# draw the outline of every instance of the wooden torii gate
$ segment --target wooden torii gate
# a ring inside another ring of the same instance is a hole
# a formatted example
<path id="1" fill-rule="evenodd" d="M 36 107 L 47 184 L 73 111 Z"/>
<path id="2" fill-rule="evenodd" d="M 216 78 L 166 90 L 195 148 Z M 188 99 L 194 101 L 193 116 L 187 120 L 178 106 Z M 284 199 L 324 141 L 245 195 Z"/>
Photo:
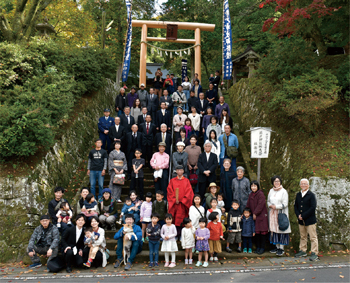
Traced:
<path id="1" fill-rule="evenodd" d="M 215 24 L 208 24 L 189 22 L 178 22 L 156 21 L 136 20 L 132 20 L 132 27 L 142 27 L 141 38 L 140 63 L 139 87 L 142 83 L 146 85 L 146 71 L 147 49 L 147 43 L 145 42 L 151 41 L 170 42 L 191 44 L 198 45 L 194 48 L 195 50 L 195 73 L 198 73 L 199 80 L 201 80 L 201 31 L 214 31 Z M 191 30 L 195 30 L 195 39 L 177 39 L 173 40 L 165 38 L 152 37 L 148 37 L 147 34 L 148 28 L 158 28 L 167 29 L 167 25 L 177 25 L 178 29 Z"/>

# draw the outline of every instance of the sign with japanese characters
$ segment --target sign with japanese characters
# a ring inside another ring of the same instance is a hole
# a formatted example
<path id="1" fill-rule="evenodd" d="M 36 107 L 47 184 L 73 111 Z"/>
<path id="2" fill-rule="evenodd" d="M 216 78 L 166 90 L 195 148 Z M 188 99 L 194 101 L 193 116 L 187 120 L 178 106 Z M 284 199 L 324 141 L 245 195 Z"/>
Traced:
<path id="1" fill-rule="evenodd" d="M 128 28 L 127 33 L 125 50 L 124 57 L 122 73 L 122 82 L 126 82 L 128 77 L 130 67 L 131 53 L 132 32 L 132 27 L 131 6 L 131 2 L 128 0 L 126 0 L 127 11 L 128 21 Z"/>
<path id="2" fill-rule="evenodd" d="M 250 128 L 251 136 L 251 158 L 268 158 L 269 152 L 269 148 L 271 133 L 271 128 L 265 127 L 257 127 L 253 128 Z"/>
<path id="3" fill-rule="evenodd" d="M 183 83 L 185 80 L 186 75 L 187 77 L 187 61 L 186 59 L 182 59 L 182 79 Z"/>
<path id="4" fill-rule="evenodd" d="M 232 73 L 232 38 L 231 23 L 229 5 L 228 0 L 224 0 L 223 11 L 223 64 L 223 80 L 227 80 L 231 79 Z"/>

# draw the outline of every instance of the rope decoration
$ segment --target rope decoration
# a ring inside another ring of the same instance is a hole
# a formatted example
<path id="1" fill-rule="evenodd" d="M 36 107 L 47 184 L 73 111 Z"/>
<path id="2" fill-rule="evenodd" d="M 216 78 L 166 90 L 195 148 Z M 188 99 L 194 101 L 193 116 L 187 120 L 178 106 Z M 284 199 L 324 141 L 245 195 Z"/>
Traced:
<path id="1" fill-rule="evenodd" d="M 171 59 L 173 57 L 172 53 L 176 53 L 174 54 L 179 55 L 182 57 L 182 53 L 190 55 L 191 53 L 191 49 L 192 49 L 198 46 L 201 46 L 201 44 L 197 44 L 187 48 L 179 49 L 166 49 L 158 47 L 149 43 L 145 41 L 141 41 L 141 43 L 144 43 L 151 47 L 151 53 L 154 54 L 154 51 L 157 50 L 161 57 L 164 51 L 165 55 L 168 55 L 168 51 Z"/>

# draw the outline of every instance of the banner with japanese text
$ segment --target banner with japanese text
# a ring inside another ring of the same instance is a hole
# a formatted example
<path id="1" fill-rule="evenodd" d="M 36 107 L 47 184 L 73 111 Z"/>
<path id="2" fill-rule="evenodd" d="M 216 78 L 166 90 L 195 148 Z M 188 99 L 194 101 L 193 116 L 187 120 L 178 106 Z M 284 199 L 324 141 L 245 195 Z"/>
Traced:
<path id="1" fill-rule="evenodd" d="M 126 82 L 128 77 L 130 66 L 131 56 L 131 52 L 132 32 L 132 26 L 131 7 L 132 9 L 131 2 L 128 0 L 126 0 L 127 13 L 128 21 L 128 27 L 126 39 L 126 43 L 125 48 L 123 65 L 122 76 L 122 82 Z"/>
<path id="2" fill-rule="evenodd" d="M 187 61 L 186 59 L 182 59 L 182 75 L 181 79 L 182 77 L 182 82 L 186 81 L 185 80 L 186 75 L 187 77 Z"/>
<path id="3" fill-rule="evenodd" d="M 229 5 L 228 0 L 224 0 L 223 9 L 223 80 L 227 80 L 231 79 L 232 73 L 232 40 L 231 21 L 230 16 Z"/>

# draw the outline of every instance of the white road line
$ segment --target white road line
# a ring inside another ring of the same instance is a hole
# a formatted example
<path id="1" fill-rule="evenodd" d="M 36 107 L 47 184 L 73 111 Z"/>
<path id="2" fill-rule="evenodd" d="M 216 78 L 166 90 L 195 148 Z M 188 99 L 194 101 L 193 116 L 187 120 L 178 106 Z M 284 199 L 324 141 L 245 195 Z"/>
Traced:
<path id="1" fill-rule="evenodd" d="M 68 274 L 60 274 L 48 276 L 9 276 L 5 277 L 6 275 L 0 278 L 7 280 L 28 280 L 57 279 L 80 278 L 98 278 L 121 277 L 128 277 L 151 276 L 171 276 L 176 275 L 199 274 L 219 274 L 242 273 L 260 272 L 273 271 L 298 270 L 318 269 L 327 268 L 337 268 L 350 267 L 350 264 L 337 264 L 335 265 L 327 265 L 305 266 L 290 266 L 286 267 L 264 268 L 237 269 L 227 270 L 217 270 L 189 271 L 161 272 L 139 273 L 135 271 L 137 273 L 129 273 L 121 271 L 118 273 L 113 274 L 110 272 L 103 274 L 101 272 L 97 274 L 76 274 L 72 275 Z"/>

